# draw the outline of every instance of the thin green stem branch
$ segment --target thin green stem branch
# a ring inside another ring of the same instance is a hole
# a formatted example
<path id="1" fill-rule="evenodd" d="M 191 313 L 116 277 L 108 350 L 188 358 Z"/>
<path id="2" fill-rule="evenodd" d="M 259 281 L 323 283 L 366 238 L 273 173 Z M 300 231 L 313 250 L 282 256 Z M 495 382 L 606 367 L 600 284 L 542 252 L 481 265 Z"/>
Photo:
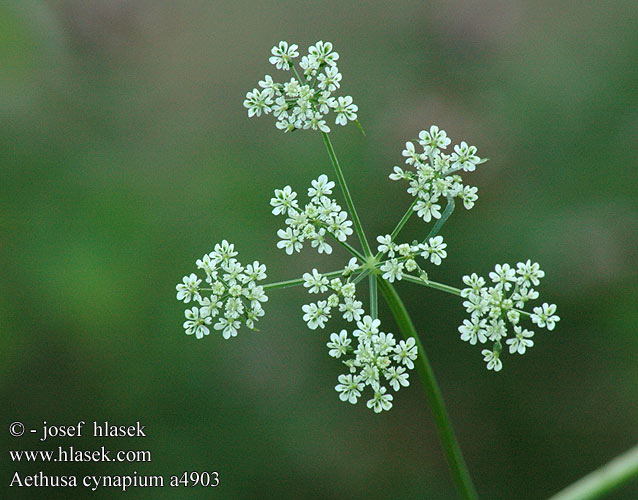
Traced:
<path id="1" fill-rule="evenodd" d="M 461 295 L 461 290 L 457 288 L 430 280 L 425 281 L 418 277 L 407 274 L 403 274 L 402 279 L 414 283 L 448 293 L 459 296 Z"/>
<path id="2" fill-rule="evenodd" d="M 378 303 L 377 280 L 377 276 L 373 273 L 369 275 L 369 282 L 370 304 L 370 316 L 374 319 L 378 319 Z"/>
<path id="3" fill-rule="evenodd" d="M 461 294 L 461 289 L 440 283 L 430 280 L 425 281 L 418 277 L 406 274 L 403 274 L 402 278 L 406 281 L 424 286 L 448 293 L 458 296 L 462 295 Z M 518 309 L 512 309 L 517 312 L 521 315 L 526 317 L 530 317 L 532 313 Z"/>
<path id="4" fill-rule="evenodd" d="M 322 132 L 322 136 L 336 174 L 337 175 L 337 179 L 342 191 L 349 211 L 353 220 L 353 224 L 354 226 L 362 246 L 365 256 L 369 258 L 372 254 L 362 226 L 347 185 L 345 179 L 344 175 L 329 137 L 325 132 Z"/>
<path id="5" fill-rule="evenodd" d="M 416 204 L 418 202 L 418 198 L 415 198 L 413 202 L 410 206 L 397 225 L 390 235 L 393 242 L 395 239 L 411 217 L 414 212 L 413 208 Z"/>
<path id="6" fill-rule="evenodd" d="M 631 479 L 638 477 L 638 445 L 628 451 L 612 460 L 598 469 L 585 476 L 550 498 L 549 500 L 591 500 L 599 498 Z"/>
<path id="7" fill-rule="evenodd" d="M 344 175 L 329 137 L 327 133 L 321 132 L 322 136 L 335 171 L 337 176 L 338 182 L 342 191 L 349 211 L 353 220 L 354 226 L 362 246 L 365 256 L 369 258 L 372 254 L 357 212 L 347 185 Z M 304 81 L 300 76 L 295 66 L 293 64 L 292 69 L 295 75 L 300 82 Z"/>
<path id="8" fill-rule="evenodd" d="M 450 422 L 441 393 L 425 351 L 411 319 L 400 297 L 393 286 L 384 280 L 378 279 L 379 287 L 389 306 L 400 330 L 404 338 L 414 337 L 419 353 L 415 364 L 419 375 L 424 386 L 427 398 L 433 413 L 435 422 L 448 464 L 450 468 L 455 486 L 464 500 L 479 500 Z"/>
<path id="9" fill-rule="evenodd" d="M 275 282 L 263 285 L 264 290 L 281 289 L 301 285 L 306 281 L 302 278 L 297 279 L 287 280 L 285 281 Z M 327 273 L 322 273 L 323 277 L 329 278 L 341 276 L 344 270 L 339 270 Z"/>
<path id="10" fill-rule="evenodd" d="M 352 280 L 352 283 L 356 285 L 357 284 L 362 280 L 369 275 L 370 271 L 370 269 L 364 269 L 363 271 Z"/>
<path id="11" fill-rule="evenodd" d="M 342 191 L 349 211 L 353 220 L 354 226 L 362 246 L 365 257 L 371 257 L 372 253 L 364 231 L 347 185 L 342 169 L 340 165 L 328 134 L 322 131 L 321 133 L 329 155 L 337 176 L 338 182 Z M 305 81 L 301 77 L 294 63 L 292 67 L 293 72 L 299 82 Z M 364 135 L 366 134 L 357 120 L 357 124 Z M 312 85 L 314 87 L 315 80 Z"/>
<path id="12" fill-rule="evenodd" d="M 345 248 L 362 263 L 364 263 L 366 259 L 364 255 L 363 255 L 357 250 L 349 244 L 347 242 L 339 240 L 329 229 L 327 225 L 321 222 L 315 221 L 313 223 L 318 226 L 324 228 L 329 235 L 333 237 L 336 242 L 341 245 Z"/>
<path id="13" fill-rule="evenodd" d="M 336 238 L 335 239 L 336 241 L 345 248 L 362 263 L 364 263 L 366 259 L 364 255 L 363 255 L 353 247 L 345 241 L 341 241 Z"/>

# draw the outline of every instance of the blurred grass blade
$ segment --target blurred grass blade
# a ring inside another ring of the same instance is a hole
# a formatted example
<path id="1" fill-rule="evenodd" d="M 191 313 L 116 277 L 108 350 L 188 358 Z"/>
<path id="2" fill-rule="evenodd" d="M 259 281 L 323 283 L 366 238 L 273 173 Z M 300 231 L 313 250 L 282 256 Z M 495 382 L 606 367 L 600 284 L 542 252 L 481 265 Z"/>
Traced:
<path id="1" fill-rule="evenodd" d="M 633 478 L 638 477 L 638 445 L 625 453 L 615 458 L 608 463 L 587 475 L 553 496 L 549 500 L 591 500 L 600 498 Z"/>

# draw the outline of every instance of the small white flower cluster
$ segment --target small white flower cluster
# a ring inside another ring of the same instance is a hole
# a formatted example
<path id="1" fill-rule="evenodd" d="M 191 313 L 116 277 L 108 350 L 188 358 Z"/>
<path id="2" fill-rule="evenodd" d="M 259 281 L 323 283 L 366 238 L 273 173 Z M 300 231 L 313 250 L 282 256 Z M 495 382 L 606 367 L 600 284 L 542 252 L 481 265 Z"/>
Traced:
<path id="1" fill-rule="evenodd" d="M 339 375 L 338 384 L 335 388 L 341 400 L 355 404 L 366 386 L 370 386 L 373 392 L 372 398 L 366 404 L 377 413 L 392 408 L 393 397 L 383 384 L 387 382 L 394 391 L 409 385 L 409 375 L 407 371 L 414 368 L 414 361 L 418 355 L 415 340 L 411 338 L 397 342 L 392 333 L 379 332 L 380 321 L 364 314 L 362 303 L 355 298 L 356 288 L 352 279 L 355 273 L 361 269 L 356 258 L 352 258 L 339 277 L 330 279 L 314 269 L 309 273 L 303 274 L 304 284 L 310 294 L 331 292 L 327 299 L 302 306 L 304 314 L 303 318 L 311 330 L 319 328 L 324 329 L 333 309 L 338 308 L 345 320 L 356 324 L 351 337 L 346 329 L 330 334 L 330 340 L 327 344 L 330 356 L 338 359 L 344 357 L 343 363 L 348 367 L 350 373 Z"/>
<path id="2" fill-rule="evenodd" d="M 235 336 L 242 324 L 251 329 L 255 329 L 255 324 L 264 313 L 261 303 L 268 300 L 263 287 L 256 283 L 266 278 L 266 266 L 256 261 L 244 267 L 235 257 L 238 255 L 233 246 L 224 239 L 221 244 L 216 244 L 213 251 L 196 261 L 196 266 L 205 273 L 205 282 L 208 286 L 202 284 L 202 280 L 194 273 L 184 277 L 183 282 L 177 285 L 177 299 L 186 303 L 195 302 L 199 305 L 185 311 L 186 320 L 183 325 L 187 335 L 194 335 L 199 340 L 210 333 L 209 327 L 218 316 L 213 328 L 222 332 L 223 339 L 228 339 Z"/>
<path id="3" fill-rule="evenodd" d="M 299 56 L 298 46 L 282 41 L 271 50 L 272 54 L 269 60 L 277 69 L 286 70 L 293 69 L 294 75 L 290 80 L 284 83 L 276 83 L 268 74 L 259 83 L 259 87 L 247 93 L 243 104 L 248 110 L 249 117 L 272 113 L 277 119 L 276 127 L 287 133 L 299 129 L 311 129 L 329 133 L 330 129 L 325 119 L 330 111 L 336 114 L 335 123 L 342 126 L 357 119 L 358 108 L 351 96 L 332 97 L 332 93 L 340 88 L 342 77 L 337 67 L 338 53 L 333 50 L 332 43 L 320 41 L 309 48 L 308 54 L 302 57 L 299 64 L 304 73 L 300 76 L 295 69 L 293 60 Z"/>
<path id="4" fill-rule="evenodd" d="M 478 198 L 476 187 L 463 184 L 461 176 L 455 173 L 461 171 L 474 171 L 477 165 L 487 161 L 476 156 L 477 149 L 473 146 L 468 146 L 466 142 L 454 146 L 454 152 L 449 155 L 441 151 L 448 147 L 451 142 L 446 133 L 433 124 L 428 131 L 424 130 L 419 133 L 418 143 L 423 151 L 417 151 L 415 145 L 411 142 L 407 142 L 403 154 L 406 164 L 416 170 L 404 170 L 396 165 L 389 177 L 393 180 L 405 179 L 409 181 L 408 193 L 418 198 L 412 209 L 426 222 L 441 218 L 441 209 L 440 198 L 461 198 L 466 209 L 471 209 Z"/>
<path id="5" fill-rule="evenodd" d="M 489 341 L 494 343 L 492 350 L 486 348 L 481 352 L 489 370 L 499 371 L 503 368 L 500 355 L 503 348 L 501 340 L 508 336 L 507 323 L 512 324 L 515 335 L 504 340 L 509 347 L 510 354 L 524 354 L 527 348 L 534 346 L 533 338 L 534 332 L 523 328 L 519 323 L 522 315 L 529 316 L 532 322 L 541 328 L 546 328 L 551 331 L 560 319 L 555 313 L 557 308 L 554 304 L 543 303 L 541 307 L 534 307 L 532 314 L 523 311 L 526 303 L 539 297 L 539 292 L 532 288 L 538 286 L 545 273 L 540 268 L 539 263 L 525 262 L 518 262 L 515 268 L 508 264 L 496 265 L 493 272 L 488 273 L 493 285 L 488 286 L 485 279 L 475 274 L 463 276 L 463 281 L 466 286 L 460 293 L 465 300 L 463 305 L 471 316 L 458 329 L 461 334 L 461 339 L 475 346 L 478 341 L 482 344 Z"/>
<path id="6" fill-rule="evenodd" d="M 386 382 L 395 392 L 409 385 L 409 370 L 413 369 L 418 352 L 414 338 L 397 342 L 392 333 L 380 332 L 380 321 L 367 315 L 355 323 L 356 327 L 351 334 L 356 340 L 356 347 L 352 345 L 353 340 L 345 329 L 331 335 L 328 344 L 330 356 L 337 358 L 350 354 L 353 355 L 342 362 L 348 367 L 350 373 L 338 375 L 338 384 L 335 388 L 341 400 L 355 404 L 366 386 L 370 386 L 373 392 L 372 398 L 367 401 L 367 407 L 372 409 L 377 413 L 392 408 L 393 395 L 387 391 Z"/>
<path id="7" fill-rule="evenodd" d="M 301 306 L 304 313 L 303 319 L 307 324 L 309 329 L 314 330 L 318 328 L 323 328 L 330 317 L 333 308 L 338 308 L 344 319 L 351 322 L 360 320 L 364 312 L 361 301 L 356 300 L 356 285 L 351 279 L 354 271 L 359 269 L 356 258 L 352 258 L 342 273 L 343 280 L 339 276 L 331 279 L 321 274 L 315 269 L 303 275 L 304 285 L 310 294 L 323 293 L 329 291 L 333 292 L 324 300 Z"/>
<path id="8" fill-rule="evenodd" d="M 280 239 L 276 247 L 283 249 L 290 255 L 294 252 L 300 252 L 305 241 L 310 240 L 312 248 L 317 248 L 319 253 L 332 254 L 332 247 L 326 240 L 326 236 L 330 235 L 340 242 L 345 242 L 348 236 L 353 233 L 352 222 L 348 219 L 348 215 L 335 200 L 329 197 L 336 183 L 328 180 L 327 176 L 322 174 L 318 179 L 312 181 L 311 186 L 307 191 L 311 201 L 301 210 L 297 198 L 297 193 L 289 186 L 275 190 L 275 195 L 270 201 L 273 215 L 287 215 L 285 222 L 288 228 L 278 230 L 277 234 Z"/>
<path id="9" fill-rule="evenodd" d="M 406 243 L 398 244 L 393 241 L 391 235 L 377 236 L 378 250 L 381 255 L 387 255 L 388 259 L 381 265 L 380 269 L 383 273 L 382 278 L 387 280 L 392 283 L 396 280 L 401 280 L 405 271 L 410 272 L 417 271 L 420 277 L 427 279 L 427 275 L 415 260 L 418 255 L 429 261 L 435 265 L 440 265 L 443 259 L 447 257 L 446 244 L 441 236 L 436 236 L 431 238 L 426 242 L 420 243 L 414 242 L 411 244 Z"/>

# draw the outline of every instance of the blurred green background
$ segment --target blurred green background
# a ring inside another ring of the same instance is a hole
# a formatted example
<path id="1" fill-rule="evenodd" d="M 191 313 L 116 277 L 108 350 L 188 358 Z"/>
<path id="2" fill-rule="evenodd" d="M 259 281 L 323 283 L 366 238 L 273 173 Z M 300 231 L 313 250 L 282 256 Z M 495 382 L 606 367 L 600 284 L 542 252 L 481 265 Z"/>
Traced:
<path id="1" fill-rule="evenodd" d="M 272 293 L 259 334 L 244 330 L 230 342 L 213 335 L 199 341 L 182 333 L 183 306 L 175 300 L 175 284 L 194 269 L 194 261 L 224 237 L 236 243 L 243 261 L 266 261 L 272 280 L 296 277 L 315 265 L 327 271 L 344 265 L 341 251 L 320 260 L 309 250 L 291 259 L 274 247 L 281 222 L 268 212 L 272 189 L 290 183 L 301 191 L 322 172 L 333 174 L 320 137 L 312 133 L 281 134 L 269 119 L 249 120 L 241 100 L 264 74 L 276 72 L 267 62 L 270 47 L 281 39 L 298 43 L 302 50 L 319 39 L 332 40 L 341 55 L 342 91 L 354 97 L 367 138 L 352 125 L 331 134 L 369 236 L 390 231 L 410 201 L 403 188 L 386 177 L 401 160 L 402 143 L 435 122 L 456 141 L 465 139 L 491 160 L 470 178 L 482 195 L 471 213 L 459 209 L 443 230 L 450 256 L 431 277 L 457 286 L 465 272 L 487 273 L 494 264 L 536 258 L 547 273 L 541 297 L 558 305 L 562 320 L 553 333 L 539 333 L 536 346 L 522 358 L 507 357 L 501 374 L 486 372 L 478 349 L 460 342 L 456 328 L 465 315 L 457 297 L 399 284 L 430 355 L 477 487 L 483 499 L 543 499 L 635 444 L 638 439 L 638 311 L 637 304 L 638 190 L 635 155 L 638 126 L 636 3 L 631 1 L 336 2 L 233 2 L 146 0 L 21 0 L 0 5 L 0 267 L 0 324 L 3 498 L 456 499 L 424 396 L 416 383 L 401 392 L 392 411 L 381 415 L 339 401 L 333 388 L 340 368 L 324 348 L 329 332 L 309 332 L 302 321 L 299 307 L 308 300 L 298 288 Z M 219 470 L 222 485 L 212 492 L 200 489 L 113 490 L 6 488 L 15 469 L 23 473 L 158 474 Z M 6 430 L 14 419 L 34 428 L 42 423 L 73 424 L 80 420 L 147 424 L 146 439 L 58 441 L 40 446 L 32 435 L 13 439 Z M 152 464 L 10 464 L 5 450 L 74 446 L 94 447 L 151 449 Z M 638 499 L 635 482 L 608 498 Z M 406 239 L 425 234 L 423 225 L 409 225 Z M 389 329 L 395 328 L 386 309 L 381 310 Z"/>

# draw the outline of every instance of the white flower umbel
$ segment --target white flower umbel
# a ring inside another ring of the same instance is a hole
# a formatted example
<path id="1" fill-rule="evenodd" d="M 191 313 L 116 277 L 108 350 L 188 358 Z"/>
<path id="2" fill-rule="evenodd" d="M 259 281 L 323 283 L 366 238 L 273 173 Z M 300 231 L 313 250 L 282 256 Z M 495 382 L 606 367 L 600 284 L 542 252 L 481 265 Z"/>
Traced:
<path id="1" fill-rule="evenodd" d="M 310 329 L 324 328 L 326 322 L 332 315 L 332 310 L 338 308 L 345 320 L 350 322 L 360 320 L 364 312 L 361 301 L 356 300 L 356 286 L 353 280 L 354 274 L 347 266 L 338 278 L 329 279 L 314 269 L 309 273 L 303 274 L 304 285 L 310 294 L 330 292 L 329 296 L 324 300 L 304 305 L 301 310 L 304 312 L 303 319 Z"/>
<path id="2" fill-rule="evenodd" d="M 377 241 L 379 244 L 377 247 L 378 253 L 377 257 L 380 262 L 378 266 L 383 278 L 391 282 L 402 280 L 405 274 L 415 272 L 420 276 L 427 276 L 426 272 L 416 259 L 419 255 L 426 261 L 438 266 L 447 257 L 446 244 L 441 236 L 432 237 L 421 243 L 414 242 L 411 244 L 405 243 L 399 244 L 393 241 L 392 235 L 377 235 Z M 382 260 L 387 256 L 387 260 Z"/>
<path id="3" fill-rule="evenodd" d="M 476 274 L 463 276 L 463 281 L 466 286 L 459 294 L 466 300 L 462 304 L 470 315 L 458 328 L 462 340 L 472 344 L 493 342 L 493 350 L 483 349 L 482 353 L 488 369 L 498 371 L 502 368 L 501 354 L 503 349 L 502 340 L 509 346 L 509 353 L 525 354 L 526 350 L 534 345 L 534 332 L 523 328 L 519 323 L 522 317 L 529 317 L 533 323 L 542 328 L 553 330 L 560 318 L 556 314 L 556 305 L 545 303 L 533 309 L 533 315 L 523 310 L 528 301 L 538 299 L 539 293 L 530 286 L 537 286 L 544 274 L 539 265 L 528 260 L 512 266 L 508 264 L 497 264 L 489 276 L 492 283 L 488 285 L 486 280 Z M 509 337 L 508 324 L 512 326 L 514 335 Z"/>
<path id="4" fill-rule="evenodd" d="M 339 54 L 334 51 L 331 43 L 320 41 L 309 48 L 308 55 L 303 56 L 299 64 L 300 73 L 295 67 L 294 61 L 299 55 L 297 45 L 282 41 L 270 50 L 272 54 L 269 60 L 277 69 L 287 71 L 292 69 L 293 75 L 287 82 L 276 83 L 270 75 L 266 75 L 257 88 L 247 93 L 243 105 L 247 108 L 249 117 L 265 115 L 272 112 L 276 120 L 276 127 L 286 132 L 303 129 L 319 130 L 326 133 L 331 132 L 326 120 L 329 114 L 334 113 L 334 124 L 345 126 L 349 121 L 356 121 L 358 109 L 351 96 L 333 96 L 333 92 L 340 90 L 342 77 L 337 66 Z"/>
<path id="5" fill-rule="evenodd" d="M 318 179 L 312 181 L 311 186 L 308 190 L 309 201 L 302 210 L 298 204 L 297 195 L 290 186 L 275 190 L 275 195 L 270 202 L 273 214 L 286 216 L 285 222 L 288 228 L 279 230 L 277 234 L 280 240 L 276 245 L 290 255 L 301 250 L 305 241 L 310 241 L 313 248 L 317 248 L 318 253 L 332 254 L 332 247 L 326 237 L 333 237 L 334 241 L 344 243 L 353 232 L 352 223 L 347 214 L 335 200 L 329 197 L 335 184 L 324 175 L 320 175 Z"/>
<path id="6" fill-rule="evenodd" d="M 559 320 L 555 305 L 546 303 L 530 312 L 525 311 L 526 304 L 539 298 L 539 292 L 535 290 L 544 274 L 539 265 L 528 260 L 513 266 L 507 264 L 497 265 L 489 275 L 490 283 L 475 274 L 463 278 L 466 288 L 462 290 L 430 280 L 427 272 L 431 266 L 439 266 L 447 256 L 449 246 L 438 233 L 459 203 L 470 211 L 478 200 L 478 188 L 464 183 L 461 173 L 473 171 L 486 160 L 478 156 L 477 148 L 464 141 L 453 145 L 445 131 L 434 125 L 419 132 L 416 139 L 406 142 L 402 154 L 405 165 L 394 167 L 389 179 L 407 181 L 407 192 L 414 200 L 391 233 L 377 236 L 377 254 L 372 251 L 346 183 L 346 179 L 328 134 L 331 124 L 344 125 L 357 119 L 358 108 L 349 95 L 335 95 L 345 83 L 337 65 L 340 58 L 330 42 L 319 41 L 300 56 L 297 45 L 282 41 L 272 48 L 269 61 L 279 70 L 290 71 L 287 78 L 279 83 L 268 74 L 247 94 L 244 103 L 250 117 L 272 114 L 278 129 L 288 132 L 299 130 L 318 130 L 323 139 L 348 211 L 343 210 L 333 197 L 334 184 L 325 174 L 312 181 L 308 191 L 309 201 L 304 205 L 290 185 L 276 190 L 270 203 L 273 215 L 284 217 L 285 227 L 279 229 L 277 247 L 290 254 L 301 251 L 307 242 L 321 254 L 331 254 L 335 243 L 345 248 L 353 257 L 342 270 L 323 274 L 313 267 L 300 278 L 266 285 L 267 290 L 302 284 L 310 295 L 321 295 L 302 307 L 302 317 L 310 330 L 322 330 L 335 319 L 355 324 L 331 333 L 327 344 L 329 355 L 342 361 L 350 372 L 338 377 L 337 391 L 341 400 L 355 403 L 368 386 L 373 394 L 366 404 L 376 412 L 390 409 L 394 399 L 388 388 L 396 391 L 409 384 L 408 370 L 415 368 L 415 361 L 428 370 L 427 357 L 418 358 L 416 332 L 392 283 L 406 281 L 461 296 L 469 316 L 458 328 L 462 341 L 480 346 L 488 369 L 499 372 L 502 368 L 501 356 L 507 345 L 510 354 L 523 354 L 534 345 L 534 332 L 520 326 L 522 319 L 529 318 L 533 324 L 552 331 Z M 263 276 L 259 270 L 244 268 L 234 258 L 236 254 L 232 245 L 226 244 L 197 262 L 198 267 L 204 271 L 211 295 L 203 294 L 202 280 L 194 274 L 186 276 L 178 288 L 178 298 L 186 303 L 194 301 L 199 304 L 187 312 L 186 331 L 199 337 L 207 335 L 211 324 L 226 337 L 234 336 L 243 322 L 251 326 L 263 312 L 260 303 L 265 297 L 263 288 L 252 285 L 247 293 L 242 275 L 258 280 Z M 382 291 L 395 317 L 402 326 L 405 339 L 397 342 L 393 334 L 383 332 L 378 317 L 378 290 Z M 414 214 L 432 226 L 421 241 L 401 242 L 396 238 Z M 367 277 L 369 295 L 369 316 L 357 294 L 357 285 Z M 446 418 L 439 396 L 433 403 L 440 418 Z M 355 231 L 359 242 L 359 250 L 347 240 Z M 215 324 L 209 319 L 221 315 Z"/>
<path id="7" fill-rule="evenodd" d="M 188 303 L 193 300 L 200 305 L 185 311 L 186 320 L 184 327 L 186 334 L 193 335 L 199 340 L 210 333 L 209 326 L 217 318 L 213 328 L 219 331 L 225 339 L 236 336 L 239 328 L 243 325 L 255 330 L 255 324 L 264 313 L 262 303 L 268 300 L 263 287 L 257 283 L 266 278 L 266 266 L 256 261 L 244 267 L 236 258 L 237 254 L 233 245 L 224 240 L 220 244 L 216 244 L 213 251 L 196 261 L 197 268 L 203 272 L 205 283 L 194 273 L 184 277 L 182 283 L 176 286 L 178 300 Z"/>
<path id="8" fill-rule="evenodd" d="M 426 222 L 441 218 L 441 200 L 457 198 L 461 199 L 465 208 L 470 210 L 478 198 L 477 194 L 478 188 L 463 184 L 462 178 L 455 172 L 464 171 L 473 171 L 478 165 L 488 160 L 476 157 L 476 147 L 467 145 L 463 140 L 460 145 L 454 146 L 454 152 L 450 155 L 443 152 L 451 142 L 445 131 L 434 125 L 429 129 L 421 131 L 417 142 L 422 149 L 418 150 L 413 142 L 406 142 L 402 155 L 405 157 L 405 163 L 411 168 L 404 170 L 396 165 L 389 177 L 393 180 L 405 180 L 409 182 L 408 193 L 417 198 L 413 210 Z"/>
<path id="9" fill-rule="evenodd" d="M 409 385 L 409 370 L 413 369 L 417 351 L 414 339 L 410 337 L 407 342 L 402 340 L 398 344 L 392 333 L 380 332 L 380 321 L 367 315 L 356 323 L 351 339 L 346 329 L 341 330 L 339 334 L 333 332 L 327 345 L 330 357 L 345 358 L 343 362 L 350 372 L 338 376 L 339 383 L 335 388 L 340 394 L 340 399 L 355 404 L 365 388 L 370 387 L 373 397 L 367 401 L 367 406 L 378 413 L 392 407 L 393 396 L 387 392 L 386 382 L 396 392 Z"/>

